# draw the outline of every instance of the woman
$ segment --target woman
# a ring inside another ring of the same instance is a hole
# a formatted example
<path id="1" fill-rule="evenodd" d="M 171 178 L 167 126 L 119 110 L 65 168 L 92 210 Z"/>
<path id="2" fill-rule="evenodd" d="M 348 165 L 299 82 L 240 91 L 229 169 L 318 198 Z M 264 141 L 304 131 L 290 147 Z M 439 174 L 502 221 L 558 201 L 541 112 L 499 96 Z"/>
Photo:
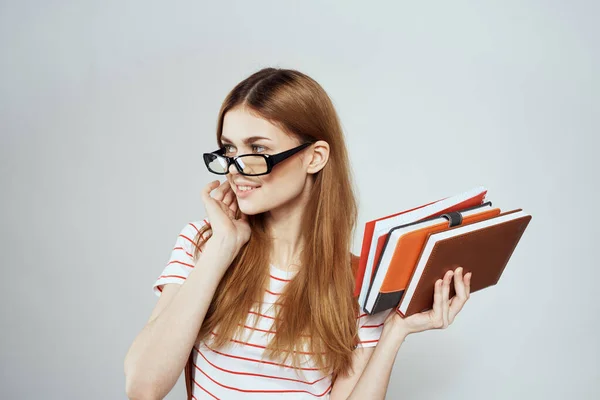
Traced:
<path id="1" fill-rule="evenodd" d="M 185 368 L 188 398 L 309 399 L 384 399 L 397 351 L 408 334 L 450 325 L 469 297 L 470 274 L 463 276 L 459 267 L 436 282 L 433 309 L 404 319 L 390 310 L 372 316 L 362 312 L 353 293 L 357 257 L 349 253 L 357 216 L 346 146 L 336 111 L 322 87 L 311 78 L 295 70 L 267 68 L 250 75 L 230 92 L 220 110 L 217 131 L 219 150 L 203 155 L 207 167 L 212 173 L 224 175 L 225 181 L 213 181 L 201 192 L 207 218 L 187 224 L 178 236 L 168 264 L 153 286 L 159 299 L 146 326 L 134 341 L 125 359 L 126 389 L 129 398 L 162 398 L 170 391 Z M 453 275 L 456 297 L 447 299 Z"/>

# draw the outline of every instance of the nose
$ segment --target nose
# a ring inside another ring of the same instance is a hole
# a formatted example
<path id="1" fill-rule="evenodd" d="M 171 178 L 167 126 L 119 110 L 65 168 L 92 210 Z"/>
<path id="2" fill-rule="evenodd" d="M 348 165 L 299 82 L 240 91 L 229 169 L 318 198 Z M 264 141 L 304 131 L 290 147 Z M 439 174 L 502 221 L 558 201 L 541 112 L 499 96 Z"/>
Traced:
<path id="1" fill-rule="evenodd" d="M 239 174 L 239 170 L 237 168 L 235 164 L 235 162 L 231 162 L 231 163 L 228 169 L 228 172 L 233 175 Z"/>

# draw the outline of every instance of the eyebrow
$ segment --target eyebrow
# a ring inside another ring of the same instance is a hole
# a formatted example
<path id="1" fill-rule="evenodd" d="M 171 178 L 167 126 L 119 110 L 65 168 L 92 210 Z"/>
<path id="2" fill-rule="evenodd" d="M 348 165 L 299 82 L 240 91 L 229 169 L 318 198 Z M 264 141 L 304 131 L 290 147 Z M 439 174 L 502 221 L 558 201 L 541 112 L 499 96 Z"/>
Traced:
<path id="1" fill-rule="evenodd" d="M 247 145 L 255 142 L 259 140 L 263 140 L 272 141 L 269 138 L 260 136 L 253 136 L 247 138 L 243 140 L 243 143 Z M 227 138 L 223 136 L 221 136 L 221 142 L 231 144 L 233 144 L 233 142 Z"/>

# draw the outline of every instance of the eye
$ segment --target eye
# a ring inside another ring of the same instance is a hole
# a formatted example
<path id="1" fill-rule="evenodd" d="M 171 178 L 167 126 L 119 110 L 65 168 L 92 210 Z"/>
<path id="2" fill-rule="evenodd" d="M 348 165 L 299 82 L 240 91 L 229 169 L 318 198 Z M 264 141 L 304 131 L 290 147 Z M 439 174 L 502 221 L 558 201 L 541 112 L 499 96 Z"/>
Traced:
<path id="1" fill-rule="evenodd" d="M 231 156 L 235 154 L 236 150 L 235 146 L 228 144 L 224 144 L 222 150 L 223 148 L 223 151 L 224 155 Z M 267 149 L 263 146 L 254 144 L 251 147 L 252 153 L 261 153 L 265 151 Z"/>
<path id="2" fill-rule="evenodd" d="M 231 150 L 235 148 L 234 147 L 230 145 L 226 144 L 223 147 L 223 151 L 225 155 L 229 155 L 229 154 L 233 153 L 234 150 Z"/>

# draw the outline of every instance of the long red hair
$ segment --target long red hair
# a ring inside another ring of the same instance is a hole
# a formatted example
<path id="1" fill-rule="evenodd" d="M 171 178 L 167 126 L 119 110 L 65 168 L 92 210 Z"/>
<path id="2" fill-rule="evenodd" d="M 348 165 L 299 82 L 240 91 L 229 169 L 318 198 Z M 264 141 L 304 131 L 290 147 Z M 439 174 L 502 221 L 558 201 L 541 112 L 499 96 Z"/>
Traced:
<path id="1" fill-rule="evenodd" d="M 298 138 L 299 142 L 325 140 L 330 146 L 329 158 L 325 167 L 314 175 L 314 185 L 303 217 L 301 229 L 305 244 L 301 259 L 301 267 L 279 298 L 279 305 L 272 330 L 276 331 L 264 355 L 283 362 L 290 358 L 293 366 L 299 366 L 302 361 L 298 352 L 303 351 L 310 352 L 314 363 L 326 373 L 332 370 L 334 377 L 347 373 L 351 364 L 351 354 L 357 343 L 357 322 L 358 304 L 353 295 L 355 258 L 350 252 L 357 216 L 357 206 L 345 141 L 340 122 L 331 100 L 323 89 L 315 80 L 296 70 L 265 68 L 244 79 L 228 94 L 220 109 L 217 127 L 217 143 L 222 146 L 221 137 L 224 117 L 228 110 L 240 106 L 280 127 L 283 131 Z M 265 223 L 265 214 L 248 216 L 252 234 L 224 275 L 211 302 L 198 336 L 198 340 L 208 340 L 214 348 L 226 346 L 233 337 L 241 338 L 248 311 L 261 302 L 269 279 L 269 256 L 270 242 Z M 196 237 L 196 258 L 204 240 L 202 235 L 210 226 L 204 226 Z"/>

